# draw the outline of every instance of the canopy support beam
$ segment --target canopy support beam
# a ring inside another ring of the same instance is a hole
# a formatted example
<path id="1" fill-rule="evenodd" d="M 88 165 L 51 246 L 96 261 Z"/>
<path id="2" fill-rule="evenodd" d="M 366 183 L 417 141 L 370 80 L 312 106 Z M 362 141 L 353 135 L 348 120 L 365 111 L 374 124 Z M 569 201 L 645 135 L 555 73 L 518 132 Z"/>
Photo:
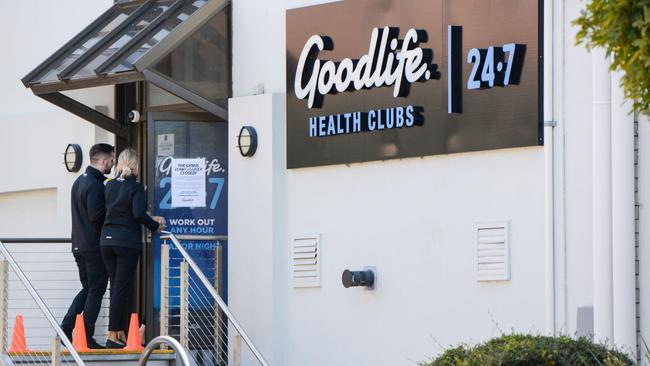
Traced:
<path id="1" fill-rule="evenodd" d="M 224 121 L 228 120 L 228 110 L 212 102 L 187 89 L 163 75 L 154 71 L 146 69 L 142 71 L 143 74 L 146 81 L 148 81 L 162 89 L 194 105 L 220 118 Z"/>
<path id="2" fill-rule="evenodd" d="M 35 94 L 39 97 L 68 111 L 116 135 L 123 138 L 128 139 L 128 127 L 119 123 L 115 120 L 79 102 L 59 92 L 53 92 L 55 93 L 39 94 Z"/>

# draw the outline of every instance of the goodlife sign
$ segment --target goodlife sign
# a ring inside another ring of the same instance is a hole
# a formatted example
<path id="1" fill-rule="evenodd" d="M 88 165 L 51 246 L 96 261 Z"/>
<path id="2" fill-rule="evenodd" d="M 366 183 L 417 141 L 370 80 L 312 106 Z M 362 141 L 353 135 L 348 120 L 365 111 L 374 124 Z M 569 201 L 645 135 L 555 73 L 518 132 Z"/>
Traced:
<path id="1" fill-rule="evenodd" d="M 348 0 L 339 2 L 287 11 L 287 165 L 291 168 L 535 145 L 542 144 L 539 90 L 540 62 L 538 44 L 538 2 L 531 0 L 452 0 L 442 1 L 420 0 Z"/>

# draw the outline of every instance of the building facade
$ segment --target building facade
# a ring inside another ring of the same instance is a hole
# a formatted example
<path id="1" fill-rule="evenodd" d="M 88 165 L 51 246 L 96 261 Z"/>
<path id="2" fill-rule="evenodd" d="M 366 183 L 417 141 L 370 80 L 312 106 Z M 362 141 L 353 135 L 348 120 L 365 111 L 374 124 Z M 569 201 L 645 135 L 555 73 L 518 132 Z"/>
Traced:
<path id="1" fill-rule="evenodd" d="M 129 125 L 131 135 L 120 137 L 42 100 L 21 85 L 19 80 L 113 4 L 110 0 L 96 1 L 11 3 L 0 5 L 11 52 L 1 78 L 3 93 L 0 172 L 0 237 L 56 237 L 69 235 L 69 189 L 77 174 L 65 171 L 61 154 L 68 143 L 78 143 L 86 154 L 93 142 L 108 142 L 136 146 L 144 156 L 152 211 L 159 213 L 165 192 L 152 189 L 164 183 L 158 173 L 164 158 L 175 154 L 162 154 L 161 136 L 173 135 L 178 146 L 182 135 L 214 134 L 222 149 L 210 150 L 208 141 L 189 142 L 184 158 L 213 156 L 224 170 L 214 170 L 216 179 L 225 178 L 217 214 L 206 213 L 212 234 L 227 234 L 227 297 L 229 306 L 272 365 L 399 365 L 423 361 L 460 342 L 478 342 L 512 331 L 525 333 L 587 335 L 613 343 L 637 357 L 638 336 L 650 333 L 650 317 L 643 309 L 650 293 L 650 280 L 643 267 L 649 259 L 648 219 L 644 213 L 649 167 L 650 126 L 645 116 L 631 113 L 618 88 L 619 75 L 609 72 L 603 55 L 575 45 L 576 28 L 571 24 L 585 4 L 578 1 L 543 1 L 528 9 L 538 11 L 539 83 L 536 125 L 543 143 L 528 146 L 392 156 L 327 163 L 327 152 L 320 164 L 291 164 L 313 152 L 287 148 L 296 141 L 289 130 L 297 99 L 289 81 L 295 62 L 287 57 L 296 30 L 312 31 L 294 15 L 351 6 L 352 0 L 335 3 L 301 0 L 270 1 L 234 0 L 228 5 L 228 57 L 218 54 L 216 65 L 226 64 L 230 77 L 214 76 L 215 105 L 227 111 L 225 118 L 179 91 L 147 78 L 135 81 L 137 95 L 147 95 L 128 106 L 145 114 L 145 122 Z M 119 121 L 119 92 L 112 84 L 61 92 Z M 425 2 L 375 1 L 360 2 L 368 9 L 359 19 L 378 19 L 376 27 L 409 21 L 409 7 Z M 373 288 L 344 287 L 341 280 L 344 270 L 373 270 L 375 281 Z M 243 126 L 254 126 L 259 143 L 253 157 L 241 156 L 237 140 Z M 301 245 L 317 250 L 316 265 L 306 280 L 296 273 Z M 505 259 L 495 267 L 485 266 L 482 243 L 501 243 Z M 373 28 L 361 35 L 353 25 L 331 17 L 331 29 L 350 27 L 350 37 L 361 37 L 366 44 Z M 197 54 L 202 48 L 186 46 L 183 55 L 170 56 L 171 70 Z M 155 280 L 143 279 L 152 282 L 141 307 L 155 309 Z M 527 24 L 486 30 L 498 34 L 537 25 Z M 222 131 L 202 130 L 200 123 L 218 122 Z M 378 131 L 365 131 L 350 138 L 372 140 Z M 449 65 L 440 59 L 438 65 L 443 86 Z M 335 144 L 349 136 L 323 136 L 320 141 Z M 373 99 L 372 88 L 347 93 Z M 168 211 L 167 219 L 190 217 L 179 211 Z M 155 266 L 156 249 L 152 249 L 145 266 Z M 449 40 L 430 31 L 432 43 Z M 366 50 L 354 48 L 348 57 L 360 57 Z M 490 1 L 494 8 L 509 6 L 508 1 Z M 472 16 L 471 1 L 461 12 Z M 516 9 L 513 24 L 526 10 Z M 341 95 L 324 95 L 326 103 Z M 195 84 L 180 84 L 196 92 Z M 495 275 L 493 268 L 505 270 Z"/>

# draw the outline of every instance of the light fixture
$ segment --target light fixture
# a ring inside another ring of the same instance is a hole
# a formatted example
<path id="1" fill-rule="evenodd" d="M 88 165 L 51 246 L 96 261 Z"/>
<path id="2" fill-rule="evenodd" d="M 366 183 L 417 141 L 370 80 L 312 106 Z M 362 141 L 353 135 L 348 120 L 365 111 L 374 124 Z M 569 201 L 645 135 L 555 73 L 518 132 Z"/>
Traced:
<path id="1" fill-rule="evenodd" d="M 243 126 L 240 131 L 237 138 L 239 150 L 242 156 L 247 157 L 251 157 L 255 154 L 257 147 L 257 134 L 255 128 L 251 126 Z"/>
<path id="2" fill-rule="evenodd" d="M 352 271 L 347 269 L 343 271 L 342 278 L 342 283 L 345 288 L 353 287 L 357 287 L 359 286 L 369 288 L 373 288 L 375 283 L 375 272 L 372 268 L 367 268 L 360 271 Z"/>
<path id="3" fill-rule="evenodd" d="M 68 144 L 64 153 L 64 163 L 66 168 L 68 172 L 78 172 L 81 167 L 83 158 L 81 146 L 77 144 Z"/>

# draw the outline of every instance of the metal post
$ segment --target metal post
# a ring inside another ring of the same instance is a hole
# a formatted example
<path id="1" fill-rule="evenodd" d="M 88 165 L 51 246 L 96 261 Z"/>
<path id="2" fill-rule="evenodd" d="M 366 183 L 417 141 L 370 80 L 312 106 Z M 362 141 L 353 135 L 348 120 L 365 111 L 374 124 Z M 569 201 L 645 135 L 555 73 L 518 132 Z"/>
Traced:
<path id="1" fill-rule="evenodd" d="M 180 263 L 180 342 L 183 347 L 187 349 L 188 348 L 189 316 L 189 264 L 185 260 Z"/>
<path id="2" fill-rule="evenodd" d="M 220 337 L 220 332 L 226 330 L 222 326 L 223 313 L 217 303 L 215 301 L 214 308 L 214 318 L 215 322 L 214 329 L 214 340 L 215 350 L 217 350 L 217 356 L 220 363 L 223 363 L 227 358 L 227 354 L 224 354 L 221 350 L 227 350 L 227 343 L 224 339 Z M 217 241 L 215 250 L 214 265 L 215 281 L 214 286 L 216 291 L 220 296 L 223 295 L 222 290 L 222 249 L 221 242 Z"/>
<path id="3" fill-rule="evenodd" d="M 233 362 L 232 366 L 240 366 L 241 364 L 241 337 L 238 333 L 233 336 L 233 345 L 232 349 L 233 355 Z"/>
<path id="4" fill-rule="evenodd" d="M 160 286 L 161 290 L 160 319 L 160 335 L 163 336 L 169 335 L 169 277 L 170 255 L 170 248 L 166 241 L 166 239 L 161 247 L 161 282 Z"/>
<path id="5" fill-rule="evenodd" d="M 7 350 L 8 322 L 8 264 L 6 260 L 1 260 L 0 263 L 0 354 L 6 354 Z"/>
<path id="6" fill-rule="evenodd" d="M 52 360 L 51 365 L 54 366 L 60 366 L 61 364 L 61 346 L 60 339 L 58 336 L 54 336 L 56 337 L 53 337 L 52 350 Z"/>

